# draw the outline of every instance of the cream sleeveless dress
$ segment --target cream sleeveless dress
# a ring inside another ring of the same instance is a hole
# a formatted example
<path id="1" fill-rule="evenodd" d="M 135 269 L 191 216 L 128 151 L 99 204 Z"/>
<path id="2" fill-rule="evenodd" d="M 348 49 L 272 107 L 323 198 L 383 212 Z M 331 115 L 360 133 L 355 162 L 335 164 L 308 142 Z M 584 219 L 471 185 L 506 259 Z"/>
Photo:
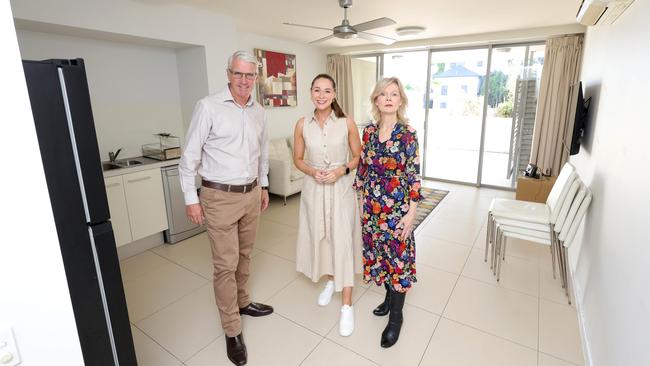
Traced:
<path id="1" fill-rule="evenodd" d="M 296 251 L 296 269 L 316 283 L 323 275 L 334 275 L 335 291 L 340 291 L 345 287 L 354 286 L 354 274 L 362 271 L 362 259 L 361 248 L 362 244 L 360 215 L 355 192 L 352 187 L 354 176 L 352 172 L 341 177 L 334 184 L 319 184 L 309 175 L 304 176 L 301 198 Z M 343 166 L 350 160 L 350 156 L 346 118 L 337 118 L 333 112 L 321 129 L 313 114 L 304 117 L 303 138 L 305 142 L 304 162 L 315 168 L 333 168 Z"/>

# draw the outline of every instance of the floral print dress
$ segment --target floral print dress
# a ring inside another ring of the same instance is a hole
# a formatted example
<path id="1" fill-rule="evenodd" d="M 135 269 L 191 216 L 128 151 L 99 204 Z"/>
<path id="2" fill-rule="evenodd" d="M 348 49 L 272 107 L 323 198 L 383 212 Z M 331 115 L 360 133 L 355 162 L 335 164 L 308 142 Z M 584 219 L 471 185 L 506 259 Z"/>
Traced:
<path id="1" fill-rule="evenodd" d="M 396 226 L 409 209 L 411 201 L 417 202 L 422 199 L 420 191 L 421 184 L 419 176 L 420 172 L 417 135 L 415 130 L 402 123 L 397 123 L 389 139 L 380 143 L 378 127 L 374 124 L 368 125 L 363 131 L 361 156 L 353 188 L 362 193 L 363 203 L 362 230 L 363 246 L 363 273 L 365 282 L 375 282 L 378 286 L 387 281 L 397 292 L 407 292 L 416 280 L 415 253 L 415 242 L 413 233 L 404 242 L 399 238 L 402 229 Z"/>

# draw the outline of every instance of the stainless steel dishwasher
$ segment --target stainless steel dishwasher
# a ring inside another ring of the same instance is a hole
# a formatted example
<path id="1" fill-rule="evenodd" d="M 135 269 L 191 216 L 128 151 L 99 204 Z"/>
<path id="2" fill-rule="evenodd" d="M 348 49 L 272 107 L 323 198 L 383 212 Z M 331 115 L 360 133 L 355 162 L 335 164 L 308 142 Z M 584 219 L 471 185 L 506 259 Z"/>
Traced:
<path id="1" fill-rule="evenodd" d="M 168 228 L 164 233 L 165 242 L 172 244 L 198 234 L 205 231 L 205 226 L 192 223 L 187 217 L 185 211 L 185 207 L 184 196 L 181 188 L 178 168 L 178 164 L 161 168 L 166 205 L 167 216 L 168 220 Z M 197 182 L 201 181 L 197 177 Z"/>

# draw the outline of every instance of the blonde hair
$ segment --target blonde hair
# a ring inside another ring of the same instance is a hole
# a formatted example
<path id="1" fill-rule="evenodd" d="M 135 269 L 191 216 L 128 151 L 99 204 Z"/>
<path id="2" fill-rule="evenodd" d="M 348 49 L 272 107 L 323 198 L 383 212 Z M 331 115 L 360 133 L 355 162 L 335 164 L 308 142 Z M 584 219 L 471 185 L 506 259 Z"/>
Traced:
<path id="1" fill-rule="evenodd" d="M 397 118 L 398 122 L 407 125 L 409 121 L 406 115 L 406 110 L 408 106 L 408 100 L 402 82 L 396 77 L 381 78 L 376 84 L 372 93 L 371 92 L 370 100 L 372 108 L 371 113 L 374 120 L 379 123 L 381 118 L 381 114 L 375 102 L 376 98 L 391 84 L 397 84 L 400 95 L 401 101 L 402 102 L 397 111 Z"/>

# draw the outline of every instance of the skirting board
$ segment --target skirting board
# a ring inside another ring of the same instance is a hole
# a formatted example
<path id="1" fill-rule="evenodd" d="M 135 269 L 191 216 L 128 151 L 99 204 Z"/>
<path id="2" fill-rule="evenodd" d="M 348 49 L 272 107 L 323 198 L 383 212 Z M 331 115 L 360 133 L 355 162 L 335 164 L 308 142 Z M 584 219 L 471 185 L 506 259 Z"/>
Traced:
<path id="1" fill-rule="evenodd" d="M 163 244 L 164 244 L 163 231 L 127 244 L 121 246 L 117 248 L 118 256 L 119 260 L 121 261 L 125 259 L 141 253 L 147 250 Z"/>
<path id="2" fill-rule="evenodd" d="M 592 362 L 590 344 L 587 339 L 587 331 L 585 319 L 582 310 L 582 305 L 581 301 L 582 297 L 582 289 L 577 286 L 575 280 L 574 282 L 573 270 L 569 264 L 569 276 L 571 284 L 571 288 L 573 289 L 573 301 L 576 307 L 578 318 L 579 326 L 579 330 L 581 334 L 581 341 L 584 361 L 586 366 L 591 366 Z"/>

